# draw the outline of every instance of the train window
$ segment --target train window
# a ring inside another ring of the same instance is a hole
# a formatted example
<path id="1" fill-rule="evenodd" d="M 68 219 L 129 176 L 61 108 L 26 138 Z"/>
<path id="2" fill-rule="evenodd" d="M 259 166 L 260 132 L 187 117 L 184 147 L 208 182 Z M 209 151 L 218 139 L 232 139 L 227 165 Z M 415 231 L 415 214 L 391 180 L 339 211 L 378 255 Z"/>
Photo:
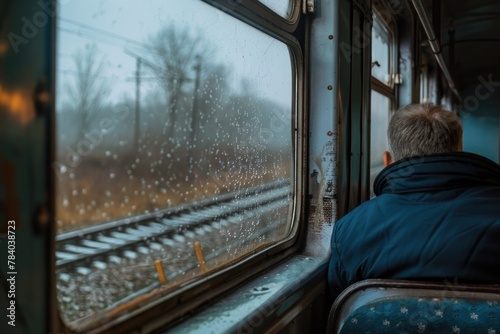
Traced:
<path id="1" fill-rule="evenodd" d="M 391 44 L 393 39 L 389 30 L 380 17 L 375 11 L 373 16 L 372 39 L 372 76 L 386 85 L 391 86 L 394 70 L 392 52 L 393 48 Z"/>
<path id="2" fill-rule="evenodd" d="M 437 72 L 435 68 L 431 66 L 430 68 L 429 66 L 429 70 L 428 79 L 429 77 L 428 86 L 428 92 L 429 98 L 428 98 L 430 103 L 437 104 L 438 102 L 438 98 L 437 93 L 439 90 L 438 85 L 438 81 Z"/>
<path id="3" fill-rule="evenodd" d="M 448 90 L 443 93 L 443 94 L 440 101 L 440 104 L 446 108 L 447 110 L 454 111 L 452 103 L 452 92 L 449 90 Z"/>
<path id="4" fill-rule="evenodd" d="M 382 157 L 384 151 L 388 150 L 387 130 L 390 117 L 391 103 L 391 99 L 388 97 L 372 89 L 371 94 L 371 125 L 372 123 L 370 138 L 371 142 L 370 161 L 370 185 L 372 185 L 375 178 L 384 167 Z M 372 189 L 371 198 L 374 194 Z"/>
<path id="5" fill-rule="evenodd" d="M 139 4 L 134 1 L 60 1 L 57 23 L 56 160 L 52 165 L 56 173 L 56 275 L 57 297 L 62 318 L 66 323 L 81 329 L 112 311 L 116 314 L 121 305 L 161 287 L 175 291 L 180 285 L 206 274 L 237 264 L 238 260 L 290 237 L 295 230 L 293 222 L 295 141 L 294 137 L 293 72 L 292 56 L 287 44 L 201 1 L 191 0 L 168 2 L 157 0 Z M 290 6 L 288 1 L 280 1 L 281 11 Z"/>
<path id="6" fill-rule="evenodd" d="M 290 0 L 259 0 L 259 1 L 278 14 L 284 18 L 289 19 L 292 13 L 294 1 Z"/>
<path id="7" fill-rule="evenodd" d="M 422 53 L 420 56 L 420 62 L 419 81 L 420 99 L 420 103 L 425 103 L 430 102 L 429 93 L 429 65 L 428 65 L 426 56 Z"/>
<path id="8" fill-rule="evenodd" d="M 438 95 L 437 97 L 438 88 L 437 79 L 438 81 L 437 72 L 433 66 L 428 61 L 426 55 L 421 54 L 421 62 L 419 75 L 420 85 L 420 103 L 438 103 Z"/>
<path id="9" fill-rule="evenodd" d="M 371 82 L 372 86 L 371 97 L 370 158 L 370 197 L 374 197 L 373 186 L 373 182 L 378 173 L 384 168 L 382 157 L 383 152 L 388 150 L 387 131 L 391 111 L 395 104 L 395 90 L 393 77 L 395 77 L 395 58 L 396 50 L 394 42 L 394 33 L 387 22 L 383 21 L 381 16 L 375 10 L 373 16 L 372 39 L 372 78 Z"/>

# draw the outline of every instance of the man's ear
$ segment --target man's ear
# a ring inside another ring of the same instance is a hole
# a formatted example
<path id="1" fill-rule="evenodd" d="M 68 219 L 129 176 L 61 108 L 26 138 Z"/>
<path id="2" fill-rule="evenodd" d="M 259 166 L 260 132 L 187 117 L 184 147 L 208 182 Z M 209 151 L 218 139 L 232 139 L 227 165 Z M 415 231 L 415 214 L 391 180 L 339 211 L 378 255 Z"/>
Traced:
<path id="1" fill-rule="evenodd" d="M 392 163 L 393 163 L 392 157 L 390 153 L 388 151 L 384 151 L 383 154 L 383 162 L 385 167 L 386 167 Z"/>

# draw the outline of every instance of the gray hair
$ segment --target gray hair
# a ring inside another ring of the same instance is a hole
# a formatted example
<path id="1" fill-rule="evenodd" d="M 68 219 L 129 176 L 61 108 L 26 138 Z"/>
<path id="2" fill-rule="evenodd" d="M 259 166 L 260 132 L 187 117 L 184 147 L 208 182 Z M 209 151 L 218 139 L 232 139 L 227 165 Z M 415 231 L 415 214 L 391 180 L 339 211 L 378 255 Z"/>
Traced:
<path id="1" fill-rule="evenodd" d="M 389 123 L 388 132 L 388 136 L 390 151 L 393 161 L 409 157 L 433 154 L 455 152 L 462 150 L 462 126 L 458 116 L 438 105 L 428 104 L 412 104 L 404 107 L 397 111 L 392 117 Z"/>

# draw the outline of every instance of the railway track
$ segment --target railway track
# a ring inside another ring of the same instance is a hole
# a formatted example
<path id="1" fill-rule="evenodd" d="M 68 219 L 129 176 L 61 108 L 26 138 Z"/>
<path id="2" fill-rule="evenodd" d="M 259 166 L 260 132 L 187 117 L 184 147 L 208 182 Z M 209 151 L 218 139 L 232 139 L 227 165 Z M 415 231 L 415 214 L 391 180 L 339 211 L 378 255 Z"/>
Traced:
<path id="1" fill-rule="evenodd" d="M 240 255 L 247 248 L 254 248 L 253 240 L 261 238 L 262 243 L 273 239 L 280 228 L 284 228 L 290 201 L 290 186 L 288 180 L 271 183 L 216 197 L 205 201 L 182 206 L 156 213 L 118 221 L 58 235 L 56 239 L 56 256 L 58 299 L 68 322 L 79 321 L 96 313 L 160 286 L 154 263 L 155 259 L 163 259 L 166 280 L 171 283 L 178 277 L 185 275 L 198 266 L 192 245 L 196 241 L 200 242 L 204 250 L 206 262 L 215 259 Z"/>
<path id="2" fill-rule="evenodd" d="M 261 206 L 278 201 L 289 196 L 289 182 L 279 182 L 258 186 L 190 205 L 183 206 L 150 215 L 145 215 L 92 227 L 58 235 L 56 239 L 56 266 L 60 268 L 88 264 L 92 262 L 105 262 L 105 258 L 121 256 L 134 257 L 134 252 L 144 252 L 141 247 L 148 247 L 159 248 L 158 241 L 168 244 L 168 240 L 181 233 L 186 233 L 201 228 L 208 232 L 212 231 L 214 221 L 224 224 L 233 222 L 242 214 L 251 214 L 251 210 L 258 210 Z"/>

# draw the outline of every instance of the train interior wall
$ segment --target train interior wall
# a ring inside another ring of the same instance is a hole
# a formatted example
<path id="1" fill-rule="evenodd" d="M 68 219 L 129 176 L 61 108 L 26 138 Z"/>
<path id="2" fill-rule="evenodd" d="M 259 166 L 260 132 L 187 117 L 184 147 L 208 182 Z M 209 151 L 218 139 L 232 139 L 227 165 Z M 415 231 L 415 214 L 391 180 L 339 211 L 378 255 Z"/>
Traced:
<path id="1" fill-rule="evenodd" d="M 494 82 L 489 82 L 488 76 L 480 76 L 477 82 L 468 86 L 463 92 L 464 105 L 461 114 L 463 129 L 464 150 L 482 155 L 496 162 L 500 162 L 500 139 L 499 135 L 500 125 L 500 115 L 499 111 L 500 105 L 500 95 L 499 84 Z"/>

